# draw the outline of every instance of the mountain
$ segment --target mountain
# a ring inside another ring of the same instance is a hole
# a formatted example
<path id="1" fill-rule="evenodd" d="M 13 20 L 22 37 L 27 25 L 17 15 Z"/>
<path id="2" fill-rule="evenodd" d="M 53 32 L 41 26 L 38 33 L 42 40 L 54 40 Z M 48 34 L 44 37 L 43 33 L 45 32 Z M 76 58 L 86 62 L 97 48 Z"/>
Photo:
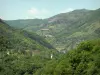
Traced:
<path id="1" fill-rule="evenodd" d="M 82 9 L 80 10 L 75 10 L 71 12 L 67 13 L 59 14 L 53 17 L 49 18 L 49 22 L 50 22 L 48 25 L 50 29 L 50 26 L 52 26 L 52 30 L 51 28 L 53 34 L 51 35 L 54 35 L 56 39 L 52 41 L 56 41 L 54 43 L 59 45 L 55 45 L 57 46 L 61 46 L 61 48 L 65 48 L 69 50 L 74 47 L 75 47 L 75 45 L 82 41 L 90 39 L 94 39 L 100 37 L 99 34 L 100 24 L 99 19 L 100 21 L 100 13 L 99 15 L 100 10 L 99 9 L 92 11 L 94 10 L 89 10 L 91 11 Z"/>
<path id="2" fill-rule="evenodd" d="M 6 39 L 7 39 L 11 42 L 12 46 L 11 44 L 12 48 L 13 51 L 13 49 L 16 50 L 26 50 L 35 51 L 33 50 L 43 51 L 51 49 L 54 49 L 52 45 L 47 42 L 43 37 L 41 37 L 38 35 L 32 32 L 28 32 L 24 30 L 16 29 L 15 29 L 11 27 L 0 19 L 0 35 L 4 37 L 6 37 Z"/>
<path id="3" fill-rule="evenodd" d="M 100 9 L 94 10 L 78 9 L 79 10 L 75 10 L 67 13 L 62 13 L 54 16 L 47 19 L 40 20 L 40 19 L 23 20 L 8 21 L 4 21 L 11 26 L 15 27 L 18 26 L 18 28 L 22 28 L 23 30 L 32 31 L 30 32 L 35 32 L 41 36 L 45 36 L 45 37 L 48 41 L 49 42 L 54 45 L 55 48 L 59 50 L 68 50 L 72 49 L 78 44 L 82 41 L 92 39 L 96 39 L 100 37 L 100 16 L 99 12 L 100 14 Z M 38 23 L 33 23 L 34 21 Z"/>
<path id="4" fill-rule="evenodd" d="M 2 21 L 0 18 L 0 75 L 82 75 L 100 75 L 100 49 L 100 39 L 97 38 L 100 38 L 100 9 L 94 10 L 90 10 L 82 9 L 80 10 L 75 10 L 71 12 L 66 13 L 62 13 L 54 16 L 50 18 L 42 20 L 40 19 L 21 20 L 7 21 Z M 59 50 L 63 50 L 62 51 L 58 51 L 53 48 L 53 46 Z M 91 40 L 89 39 L 94 39 L 96 40 L 86 41 L 84 40 Z M 75 47 L 78 43 L 78 45 L 75 49 Z M 81 43 L 80 44 L 81 41 L 85 41 Z M 50 42 L 51 44 L 47 43 Z M 48 41 L 48 42 L 46 41 L 47 39 Z M 10 23 L 10 27 L 9 25 Z M 17 25 L 18 23 L 18 27 Z"/>
<path id="5" fill-rule="evenodd" d="M 23 29 L 24 30 L 35 31 L 41 28 L 42 24 L 48 23 L 46 22 L 48 21 L 41 19 L 25 19 L 23 20 L 9 20 L 4 22 L 6 22 L 11 26 L 17 28 Z"/>
<path id="6" fill-rule="evenodd" d="M 58 51 L 54 49 L 52 45 L 47 42 L 43 37 L 41 37 L 38 35 L 32 32 L 28 32 L 24 30 L 16 29 L 12 27 L 11 27 L 2 20 L 0 18 L 0 75 L 33 75 L 36 71 L 38 69 L 42 68 L 46 63 L 47 62 L 58 57 Z M 52 53 L 53 57 L 51 59 L 51 55 Z"/>

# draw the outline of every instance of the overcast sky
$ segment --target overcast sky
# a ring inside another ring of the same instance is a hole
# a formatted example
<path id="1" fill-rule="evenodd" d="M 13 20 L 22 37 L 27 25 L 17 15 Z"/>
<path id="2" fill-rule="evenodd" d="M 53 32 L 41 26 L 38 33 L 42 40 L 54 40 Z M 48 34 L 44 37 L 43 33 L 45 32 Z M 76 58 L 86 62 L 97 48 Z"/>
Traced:
<path id="1" fill-rule="evenodd" d="M 84 9 L 82 8 L 93 10 L 100 8 L 100 0 L 0 0 L 0 18 L 5 19 L 3 20 L 8 20 L 23 19 L 28 19 L 39 18 L 43 18 L 41 19 L 47 18 L 60 13 L 63 13 L 75 10 L 76 9 Z"/>

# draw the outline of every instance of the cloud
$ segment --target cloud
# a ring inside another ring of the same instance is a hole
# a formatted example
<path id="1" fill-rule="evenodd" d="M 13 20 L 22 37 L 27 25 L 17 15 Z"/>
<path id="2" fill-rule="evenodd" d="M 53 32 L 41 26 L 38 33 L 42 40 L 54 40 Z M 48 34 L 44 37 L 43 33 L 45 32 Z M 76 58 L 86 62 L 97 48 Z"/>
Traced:
<path id="1" fill-rule="evenodd" d="M 48 18 L 52 16 L 60 13 L 64 13 L 69 12 L 74 10 L 72 8 L 68 8 L 59 12 L 60 11 L 53 12 L 55 11 L 51 11 L 49 10 L 44 8 L 40 9 L 33 7 L 28 10 L 27 11 L 27 16 L 24 18 L 29 19 L 38 18 L 43 19 Z"/>
<path id="2" fill-rule="evenodd" d="M 45 18 L 50 14 L 50 10 L 49 12 L 48 10 L 43 8 L 43 9 L 32 8 L 27 11 L 28 15 L 28 18 Z"/>
<path id="3" fill-rule="evenodd" d="M 4 19 L 4 17 L 2 16 L 0 16 L 0 19 Z"/>
<path id="4" fill-rule="evenodd" d="M 64 13 L 73 11 L 75 9 L 71 8 L 68 8 L 64 10 L 59 13 Z"/>
<path id="5" fill-rule="evenodd" d="M 39 14 L 39 11 L 35 8 L 30 8 L 32 9 L 28 10 L 28 13 L 34 15 Z"/>

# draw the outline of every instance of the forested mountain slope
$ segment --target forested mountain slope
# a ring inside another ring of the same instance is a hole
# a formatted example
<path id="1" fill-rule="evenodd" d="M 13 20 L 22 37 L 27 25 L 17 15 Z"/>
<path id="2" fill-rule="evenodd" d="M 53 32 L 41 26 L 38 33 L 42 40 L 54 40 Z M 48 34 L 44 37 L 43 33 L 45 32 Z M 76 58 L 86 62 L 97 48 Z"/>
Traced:
<path id="1" fill-rule="evenodd" d="M 51 60 L 51 54 L 55 55 L 56 53 L 56 57 L 54 55 L 53 58 L 54 59 L 57 57 L 58 52 L 44 39 L 38 35 L 34 33 L 30 32 L 32 33 L 22 30 L 18 30 L 11 27 L 4 22 L 0 19 L 0 75 L 29 75 L 27 74 L 32 75 L 37 71 L 35 70 L 42 68 L 45 64 L 47 62 Z"/>
<path id="2" fill-rule="evenodd" d="M 47 63 L 44 67 L 38 70 L 37 71 L 35 74 L 36 75 L 100 75 L 100 59 L 99 61 L 100 57 L 100 39 L 95 40 L 87 41 L 86 41 L 79 44 L 78 47 L 73 50 L 70 51 L 64 55 L 58 60 L 52 60 Z"/>
<path id="3" fill-rule="evenodd" d="M 100 16 L 99 12 L 100 14 L 100 9 L 94 10 L 88 11 L 90 10 L 81 9 L 83 10 L 75 10 L 71 12 L 67 13 L 60 14 L 50 18 L 49 21 L 50 22 L 48 26 L 49 26 L 49 29 L 50 27 L 52 31 L 52 35 L 56 36 L 55 37 L 55 42 L 52 43 L 58 44 L 55 46 L 61 46 L 67 49 L 71 49 L 71 48 L 75 47 L 75 45 L 82 41 L 90 39 L 92 39 L 100 37 Z"/>
<path id="4" fill-rule="evenodd" d="M 6 38 L 8 39 L 14 44 L 12 44 L 14 47 L 15 48 L 18 50 L 23 50 L 24 49 L 25 50 L 43 50 L 41 49 L 45 50 L 46 48 L 49 49 L 47 48 L 52 49 L 54 48 L 45 40 L 45 39 L 34 33 L 25 31 L 26 30 L 15 29 L 11 27 L 5 23 L 1 20 L 0 23 L 0 35 L 8 37 Z M 22 49 L 20 48 L 24 48 Z"/>

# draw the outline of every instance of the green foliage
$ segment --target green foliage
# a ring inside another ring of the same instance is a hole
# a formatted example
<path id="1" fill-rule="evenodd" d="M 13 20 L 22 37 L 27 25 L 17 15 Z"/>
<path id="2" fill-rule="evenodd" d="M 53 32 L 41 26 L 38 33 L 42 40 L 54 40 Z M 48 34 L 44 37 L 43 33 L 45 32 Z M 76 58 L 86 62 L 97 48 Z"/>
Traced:
<path id="1" fill-rule="evenodd" d="M 99 61 L 100 57 L 100 39 L 97 40 L 87 41 L 80 44 L 79 45 L 76 49 L 73 50 L 68 52 L 69 53 L 65 53 L 67 54 L 63 56 L 58 60 L 54 60 L 51 64 L 49 63 L 45 64 L 47 65 L 43 67 L 43 68 L 36 72 L 36 75 L 39 75 L 40 72 L 42 75 L 99 75 L 100 73 L 100 59 Z"/>
<path id="2" fill-rule="evenodd" d="M 45 38 L 48 40 L 56 47 L 60 46 L 61 47 L 65 50 L 73 49 L 76 45 L 77 44 L 83 40 L 94 39 L 96 39 L 100 37 L 99 34 L 99 27 L 100 29 L 99 22 L 100 16 L 99 12 L 100 10 L 90 11 L 86 10 L 82 9 L 84 10 L 76 10 L 72 12 L 68 13 L 60 14 L 50 18 L 47 20 L 41 20 L 35 19 L 33 25 L 33 20 L 16 20 L 19 22 L 13 21 L 15 24 L 15 28 L 18 24 L 19 26 L 19 28 L 23 28 L 24 30 L 17 29 L 12 28 L 5 23 L 0 19 L 0 35 L 3 35 L 1 36 L 0 37 L 0 75 L 100 75 L 100 39 L 97 40 L 87 41 L 80 43 L 76 49 L 69 51 L 65 54 L 61 54 L 55 50 L 54 49 L 46 40 L 34 33 L 33 32 L 34 31 L 38 33 L 38 34 L 42 34 L 41 33 L 40 29 L 46 28 L 50 28 L 51 31 L 48 33 L 54 36 L 53 37 L 48 39 L 49 38 Z M 52 59 L 50 58 L 51 54 L 53 54 L 53 58 Z M 27 31 L 33 31 L 31 32 L 24 31 L 27 29 L 29 30 Z M 21 25 L 22 24 L 25 26 L 20 27 Z M 13 24 L 12 21 L 10 24 L 14 25 Z M 31 21 L 31 26 L 30 24 Z"/>
<path id="3" fill-rule="evenodd" d="M 50 54 L 53 53 L 55 54 L 56 52 L 56 50 L 54 50 L 53 46 L 52 46 L 44 39 L 38 35 L 34 33 L 27 32 L 23 30 L 19 30 L 12 28 L 2 21 L 0 19 L 0 36 L 1 34 L 0 39 L 0 75 L 33 75 L 36 71 L 38 69 L 42 68 L 45 64 L 47 61 L 51 60 L 50 58 Z"/>
<path id="4" fill-rule="evenodd" d="M 40 50 L 41 51 L 50 49 L 54 49 L 53 46 L 52 46 L 43 38 L 36 34 L 32 32 L 28 32 L 24 30 L 20 30 L 12 28 L 8 25 L 2 21 L 0 23 L 0 35 L 4 36 L 4 39 L 6 36 L 7 40 L 9 40 L 8 44 L 10 41 L 12 45 L 11 44 L 12 48 L 12 49 L 17 50 Z"/>
<path id="5" fill-rule="evenodd" d="M 9 42 L 7 40 L 4 36 L 0 36 L 0 51 L 3 51 L 7 49 L 8 47 Z"/>

